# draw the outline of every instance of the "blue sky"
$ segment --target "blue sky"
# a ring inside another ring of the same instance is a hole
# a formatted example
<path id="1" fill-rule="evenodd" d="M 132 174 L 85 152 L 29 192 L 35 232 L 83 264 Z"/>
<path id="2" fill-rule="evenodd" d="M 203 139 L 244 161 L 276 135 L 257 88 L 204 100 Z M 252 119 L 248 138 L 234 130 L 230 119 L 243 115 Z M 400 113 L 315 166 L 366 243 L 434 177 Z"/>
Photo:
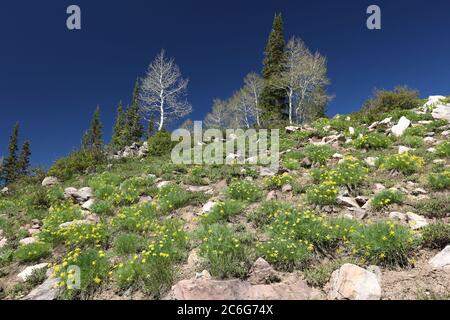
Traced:
<path id="1" fill-rule="evenodd" d="M 312 50 L 318 50 L 329 59 L 330 91 L 336 97 L 329 106 L 329 115 L 356 111 L 375 88 L 391 89 L 396 85 L 403 84 L 419 89 L 423 97 L 434 94 L 450 94 L 450 3 L 446 0 L 345 1 L 327 0 L 304 1 L 300 0 L 226 0 L 159 1 L 125 0 L 58 0 L 18 1 L 0 1 L 0 155 L 6 155 L 9 133 L 17 120 L 21 125 L 21 137 L 32 140 L 32 164 L 48 166 L 51 162 L 76 148 L 97 104 L 101 106 L 105 137 L 109 141 L 118 100 L 128 103 L 136 77 L 143 76 L 149 63 L 163 47 L 175 59 L 183 74 L 190 79 L 188 98 L 194 109 L 191 119 L 201 120 L 211 107 L 213 97 L 225 98 L 241 86 L 243 77 L 250 71 L 261 71 L 263 52 L 275 12 L 281 12 L 284 18 L 286 39 L 294 35 L 302 38 Z M 382 11 L 382 31 L 369 31 L 366 27 L 366 8 L 371 4 L 378 4 Z M 80 5 L 82 12 L 82 31 L 66 30 L 66 8 L 71 4 Z"/>

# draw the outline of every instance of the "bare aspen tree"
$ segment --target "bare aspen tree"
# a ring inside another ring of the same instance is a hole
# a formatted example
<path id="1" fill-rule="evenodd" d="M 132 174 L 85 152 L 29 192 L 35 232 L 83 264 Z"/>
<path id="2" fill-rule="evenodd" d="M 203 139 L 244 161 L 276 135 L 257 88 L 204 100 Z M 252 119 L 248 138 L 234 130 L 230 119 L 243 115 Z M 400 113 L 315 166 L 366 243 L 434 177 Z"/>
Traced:
<path id="1" fill-rule="evenodd" d="M 253 103 L 252 102 L 253 113 L 254 113 L 257 126 L 260 127 L 261 125 L 261 112 L 259 102 L 259 98 L 262 90 L 263 84 L 263 79 L 256 73 L 252 72 L 247 75 L 244 80 L 245 85 L 244 87 L 247 92 L 251 95 Z"/>
<path id="2" fill-rule="evenodd" d="M 187 91 L 188 80 L 182 78 L 179 68 L 175 63 L 173 59 L 167 59 L 163 49 L 149 66 L 146 76 L 142 81 L 140 91 L 141 109 L 146 114 L 151 114 L 155 113 L 159 114 L 158 131 L 161 131 L 166 123 L 177 118 L 184 117 L 192 111 L 192 107 L 184 97 Z"/>
<path id="3" fill-rule="evenodd" d="M 227 102 L 220 99 L 214 99 L 212 108 L 211 112 L 207 114 L 204 121 L 205 125 L 209 128 L 225 128 L 229 125 L 230 121 L 231 114 Z"/>
<path id="4" fill-rule="evenodd" d="M 327 62 L 325 57 L 322 56 L 317 52 L 313 54 L 305 45 L 303 41 L 293 36 L 287 45 L 285 53 L 286 57 L 284 64 L 284 69 L 280 78 L 271 79 L 271 85 L 277 88 L 283 88 L 286 92 L 288 99 L 288 106 L 289 122 L 304 122 L 307 116 L 307 113 L 312 111 L 307 106 L 315 106 L 315 99 L 318 102 L 323 100 L 323 97 L 317 94 L 321 92 L 325 95 L 325 91 L 317 90 L 326 86 L 329 82 L 326 73 L 327 69 L 326 66 Z"/>

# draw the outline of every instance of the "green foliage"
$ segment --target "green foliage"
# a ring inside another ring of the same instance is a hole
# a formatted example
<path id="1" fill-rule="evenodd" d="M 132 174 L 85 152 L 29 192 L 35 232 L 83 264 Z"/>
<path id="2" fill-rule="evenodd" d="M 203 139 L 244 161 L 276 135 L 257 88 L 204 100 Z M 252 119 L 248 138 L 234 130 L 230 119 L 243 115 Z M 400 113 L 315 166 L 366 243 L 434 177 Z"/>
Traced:
<path id="1" fill-rule="evenodd" d="M 285 185 L 293 183 L 294 180 L 292 176 L 291 177 L 288 173 L 284 173 L 281 175 L 277 175 L 270 177 L 265 178 L 265 183 L 268 189 L 280 189 Z"/>
<path id="2" fill-rule="evenodd" d="M 329 159 L 330 159 L 334 152 L 334 151 L 331 146 L 327 145 L 316 145 L 310 144 L 305 147 L 304 151 L 307 158 L 314 163 L 324 163 Z"/>
<path id="3" fill-rule="evenodd" d="M 406 146 L 413 148 L 419 148 L 425 145 L 422 137 L 413 135 L 404 135 L 399 139 L 399 143 Z"/>
<path id="4" fill-rule="evenodd" d="M 380 210 L 390 205 L 395 203 L 399 204 L 403 203 L 404 198 L 404 194 L 399 191 L 391 190 L 383 190 L 374 196 L 374 198 L 370 201 L 370 205 L 373 210 Z"/>
<path id="5" fill-rule="evenodd" d="M 40 242 L 36 242 L 31 244 L 21 246 L 16 250 L 15 254 L 15 258 L 20 261 L 23 262 L 27 262 L 36 261 L 44 257 L 46 257 L 50 254 L 51 246 L 51 245 L 46 243 Z"/>
<path id="6" fill-rule="evenodd" d="M 82 149 L 92 149 L 97 151 L 101 150 L 103 145 L 102 130 L 102 124 L 100 118 L 100 108 L 98 105 L 92 117 L 90 128 L 86 132 L 83 138 L 82 145 Z"/>
<path id="7" fill-rule="evenodd" d="M 250 202 L 254 202 L 258 200 L 262 197 L 262 191 L 260 187 L 256 183 L 248 181 L 237 181 L 232 182 L 228 187 L 226 192 L 228 196 L 232 199 L 246 201 Z"/>
<path id="8" fill-rule="evenodd" d="M 148 143 L 149 155 L 154 156 L 161 156 L 169 154 L 172 150 L 176 143 L 177 142 L 172 142 L 170 133 L 164 130 L 157 132 L 156 134 L 152 136 L 148 139 Z"/>
<path id="9" fill-rule="evenodd" d="M 121 234 L 115 238 L 113 245 L 114 250 L 117 254 L 122 255 L 126 255 L 133 254 L 137 252 L 142 249 L 145 245 L 144 239 L 140 236 L 136 234 L 132 233 L 124 233 L 126 234 Z"/>
<path id="10" fill-rule="evenodd" d="M 96 200 L 92 206 L 91 207 L 91 211 L 101 216 L 105 216 L 112 215 L 114 212 L 114 205 L 110 201 L 102 200 Z"/>
<path id="11" fill-rule="evenodd" d="M 446 169 L 448 170 L 444 170 L 441 172 L 431 173 L 428 177 L 428 182 L 431 188 L 435 189 L 436 190 L 443 190 L 450 189 L 450 170 Z"/>
<path id="12" fill-rule="evenodd" d="M 387 221 L 380 221 L 375 223 L 369 224 L 361 227 L 355 232 L 351 234 L 351 241 L 353 249 L 353 253 L 359 255 L 368 263 L 378 265 L 398 265 L 403 266 L 408 264 L 408 258 L 410 254 L 418 246 L 418 241 L 411 230 L 407 227 Z"/>
<path id="13" fill-rule="evenodd" d="M 8 184 L 15 181 L 18 176 L 18 168 L 17 157 L 18 145 L 19 125 L 17 122 L 10 137 L 8 148 L 8 155 L 3 164 L 0 168 L 1 169 L 0 174 L 0 179 L 4 180 L 5 183 Z"/>
<path id="14" fill-rule="evenodd" d="M 87 170 L 92 170 L 96 168 L 96 166 L 106 163 L 106 155 L 101 151 L 93 149 L 83 149 L 78 151 L 73 152 L 66 157 L 55 161 L 55 162 L 51 167 L 48 172 L 49 175 L 57 177 L 64 180 L 68 180 L 76 175 L 80 175 L 85 174 Z"/>
<path id="15" fill-rule="evenodd" d="M 447 246 L 450 242 L 450 225 L 440 222 L 435 223 L 425 226 L 422 230 L 422 243 L 425 247 L 441 249 Z"/>
<path id="16" fill-rule="evenodd" d="M 383 134 L 379 133 L 370 133 L 366 135 L 364 135 L 359 137 L 353 141 L 353 146 L 358 149 L 383 149 L 389 147 L 391 143 L 391 141 L 388 137 Z"/>
<path id="17" fill-rule="evenodd" d="M 258 208 L 252 214 L 250 218 L 256 226 L 264 225 L 272 221 L 273 221 L 274 217 L 280 213 L 280 212 L 284 212 L 293 211 L 293 207 L 289 204 L 284 202 L 272 200 L 270 201 L 266 201 L 262 202 Z"/>
<path id="18" fill-rule="evenodd" d="M 249 241 L 248 237 L 235 232 L 228 226 L 220 224 L 214 224 L 199 230 L 197 235 L 201 242 L 199 247 L 200 251 L 200 255 L 206 259 L 207 268 L 214 277 L 224 278 L 241 277 L 246 274 L 249 266 L 249 260 L 247 244 Z"/>
<path id="19" fill-rule="evenodd" d="M 116 120 L 113 128 L 113 132 L 111 141 L 112 145 L 116 148 L 122 148 L 126 146 L 127 142 L 126 140 L 125 133 L 127 123 L 125 114 L 123 108 L 122 103 L 120 100 L 117 110 Z"/>
<path id="20" fill-rule="evenodd" d="M 444 157 L 450 157 L 450 142 L 448 141 L 446 141 L 441 143 L 436 146 L 436 155 Z"/>
<path id="21" fill-rule="evenodd" d="M 156 205 L 152 204 L 147 204 L 143 205 L 136 205 L 129 207 L 122 208 L 116 216 L 112 219 L 111 224 L 114 229 L 131 232 L 145 232 L 151 230 L 155 225 L 155 221 L 158 213 Z"/>
<path id="22" fill-rule="evenodd" d="M 306 194 L 308 202 L 312 204 L 321 205 L 328 205 L 336 203 L 336 199 L 339 192 L 339 188 L 336 182 L 332 180 L 325 180 L 321 184 L 312 186 L 308 189 Z"/>
<path id="23" fill-rule="evenodd" d="M 234 216 L 242 212 L 245 206 L 242 202 L 233 200 L 228 200 L 224 202 L 216 203 L 210 211 L 210 212 L 203 214 L 200 218 L 201 223 L 204 225 L 210 225 L 219 222 L 223 221 L 227 221 L 229 218 Z"/>
<path id="24" fill-rule="evenodd" d="M 28 175 L 29 173 L 30 159 L 31 152 L 30 147 L 30 143 L 29 141 L 25 141 L 22 147 L 21 152 L 18 158 L 17 167 L 17 174 L 19 177 Z"/>
<path id="25" fill-rule="evenodd" d="M 52 276 L 59 279 L 58 286 L 61 291 L 60 297 L 64 299 L 73 299 L 82 294 L 86 297 L 95 292 L 101 283 L 108 280 L 109 262 L 105 255 L 104 251 L 94 249 L 80 250 L 78 247 L 76 250 L 70 251 L 64 259 L 63 263 L 54 267 Z M 80 268 L 80 283 L 79 281 L 80 288 L 75 288 L 75 269 L 71 269 L 66 267 L 74 265 Z"/>
<path id="26" fill-rule="evenodd" d="M 415 108 L 420 105 L 419 92 L 411 90 L 406 87 L 397 87 L 392 91 L 380 90 L 376 91 L 373 97 L 366 101 L 362 108 L 363 112 L 369 113 L 374 115 L 392 111 L 393 109 L 407 110 Z"/>
<path id="27" fill-rule="evenodd" d="M 418 214 L 425 216 L 429 218 L 438 219 L 447 217 L 450 213 L 450 196 L 435 196 L 429 199 L 424 199 L 413 204 L 413 205 L 416 210 Z"/>
<path id="28" fill-rule="evenodd" d="M 425 162 L 423 158 L 413 155 L 409 153 L 404 153 L 398 154 L 388 156 L 383 159 L 381 164 L 379 167 L 380 169 L 391 170 L 396 170 L 406 175 L 409 175 L 413 173 L 417 172 L 424 166 Z"/>
<path id="29" fill-rule="evenodd" d="M 189 192 L 177 185 L 166 185 L 160 189 L 158 194 L 159 200 L 159 207 L 162 212 L 166 213 L 176 209 L 180 208 L 189 204 L 198 204 L 202 202 L 206 199 L 206 195 L 202 193 Z"/>
<path id="30" fill-rule="evenodd" d="M 108 239 L 108 230 L 105 225 L 100 223 L 98 224 L 73 223 L 68 226 L 64 227 L 60 227 L 55 233 L 55 237 L 63 241 L 66 246 L 83 247 L 90 246 L 101 245 L 106 243 Z"/>
<path id="31" fill-rule="evenodd" d="M 281 236 L 276 235 L 268 241 L 263 243 L 257 244 L 257 251 L 262 256 L 270 263 L 274 264 L 279 268 L 289 270 L 295 267 L 301 268 L 305 266 L 312 257 L 312 246 L 309 246 L 308 241 L 299 240 L 295 240 Z"/>

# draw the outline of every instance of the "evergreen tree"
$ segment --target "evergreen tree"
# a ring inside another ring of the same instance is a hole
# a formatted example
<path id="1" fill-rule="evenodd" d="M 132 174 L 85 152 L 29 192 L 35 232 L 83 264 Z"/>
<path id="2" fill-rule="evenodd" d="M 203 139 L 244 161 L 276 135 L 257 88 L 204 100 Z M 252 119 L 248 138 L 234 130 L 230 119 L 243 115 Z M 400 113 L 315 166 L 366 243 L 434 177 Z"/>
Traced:
<path id="1" fill-rule="evenodd" d="M 132 101 L 131 105 L 128 109 L 127 114 L 127 121 L 129 140 L 128 142 L 131 143 L 140 141 L 144 133 L 144 129 L 141 120 L 139 105 L 139 92 L 140 88 L 138 79 L 136 81 L 135 86 L 133 90 Z"/>
<path id="2" fill-rule="evenodd" d="M 88 149 L 101 150 L 103 145 L 102 134 L 102 124 L 100 118 L 100 108 L 101 107 L 97 106 L 92 118 L 90 127 L 85 133 L 83 137 L 82 144 L 82 149 Z"/>
<path id="3" fill-rule="evenodd" d="M 5 160 L 2 168 L 1 177 L 7 185 L 8 184 L 15 181 L 18 175 L 18 162 L 17 156 L 18 146 L 19 124 L 17 122 L 11 134 L 8 149 L 8 156 Z"/>
<path id="4" fill-rule="evenodd" d="M 276 14 L 274 18 L 272 30 L 269 36 L 267 45 L 265 49 L 265 54 L 263 71 L 262 73 L 264 81 L 260 101 L 263 114 L 262 116 L 265 123 L 271 122 L 279 120 L 285 117 L 286 99 L 286 95 L 285 90 L 271 86 L 270 79 L 280 77 L 283 70 L 283 65 L 285 57 L 284 52 L 285 43 L 283 29 L 283 20 L 281 14 Z"/>
<path id="5" fill-rule="evenodd" d="M 30 143 L 29 141 L 25 141 L 22 147 L 21 152 L 18 159 L 18 175 L 23 176 L 28 175 L 29 173 L 30 159 L 31 152 L 30 147 Z"/>
<path id="6" fill-rule="evenodd" d="M 156 129 L 155 124 L 155 118 L 154 114 L 151 114 L 148 122 L 147 133 L 147 139 L 151 137 L 155 133 Z"/>
<path id="7" fill-rule="evenodd" d="M 119 104 L 117 110 L 116 120 L 115 124 L 113 128 L 112 145 L 117 148 L 120 148 L 125 146 L 125 138 L 124 136 L 127 123 L 125 113 L 123 109 L 122 102 L 119 102 Z"/>

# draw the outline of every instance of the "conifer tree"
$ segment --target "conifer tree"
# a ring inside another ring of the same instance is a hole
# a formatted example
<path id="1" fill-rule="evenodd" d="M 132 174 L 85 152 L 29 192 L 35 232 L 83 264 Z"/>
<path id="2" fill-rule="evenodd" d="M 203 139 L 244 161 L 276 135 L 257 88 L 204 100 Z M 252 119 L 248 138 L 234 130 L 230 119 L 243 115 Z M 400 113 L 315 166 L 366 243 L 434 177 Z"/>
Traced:
<path id="1" fill-rule="evenodd" d="M 102 134 L 102 124 L 100 118 L 100 108 L 101 107 L 97 106 L 92 118 L 90 127 L 85 133 L 83 137 L 82 144 L 82 149 L 88 149 L 101 150 L 103 145 Z"/>
<path id="2" fill-rule="evenodd" d="M 117 112 L 115 124 L 113 128 L 112 145 L 115 147 L 120 148 L 125 146 L 125 128 L 127 124 L 126 117 L 125 113 L 123 109 L 122 103 L 120 100 L 117 110 Z"/>
<path id="3" fill-rule="evenodd" d="M 27 141 L 25 141 L 22 147 L 21 152 L 18 159 L 18 175 L 23 176 L 28 175 L 29 173 L 30 159 L 31 152 L 30 147 L 30 143 L 27 139 Z"/>
<path id="4" fill-rule="evenodd" d="M 283 20 L 281 14 L 276 14 L 274 18 L 272 30 L 269 36 L 267 45 L 265 51 L 264 65 L 262 74 L 264 81 L 260 101 L 263 114 L 263 120 L 267 123 L 279 120 L 285 117 L 284 113 L 286 106 L 286 92 L 282 89 L 273 87 L 270 82 L 274 78 L 280 77 L 283 70 L 283 65 L 285 57 L 284 52 L 285 43 L 283 29 Z"/>
<path id="5" fill-rule="evenodd" d="M 18 162 L 17 156 L 18 146 L 19 124 L 17 122 L 11 134 L 8 149 L 8 155 L 4 162 L 2 169 L 1 176 L 2 180 L 7 184 L 15 181 L 18 175 Z"/>
<path id="6" fill-rule="evenodd" d="M 144 129 L 141 120 L 139 105 L 139 92 L 140 88 L 138 79 L 136 81 L 135 86 L 133 90 L 132 101 L 131 105 L 127 111 L 127 121 L 129 140 L 128 142 L 131 143 L 140 141 L 144 133 Z"/>
<path id="7" fill-rule="evenodd" d="M 155 118 L 154 114 L 151 114 L 148 122 L 147 133 L 147 139 L 151 137 L 155 133 L 156 129 L 155 124 Z"/>

